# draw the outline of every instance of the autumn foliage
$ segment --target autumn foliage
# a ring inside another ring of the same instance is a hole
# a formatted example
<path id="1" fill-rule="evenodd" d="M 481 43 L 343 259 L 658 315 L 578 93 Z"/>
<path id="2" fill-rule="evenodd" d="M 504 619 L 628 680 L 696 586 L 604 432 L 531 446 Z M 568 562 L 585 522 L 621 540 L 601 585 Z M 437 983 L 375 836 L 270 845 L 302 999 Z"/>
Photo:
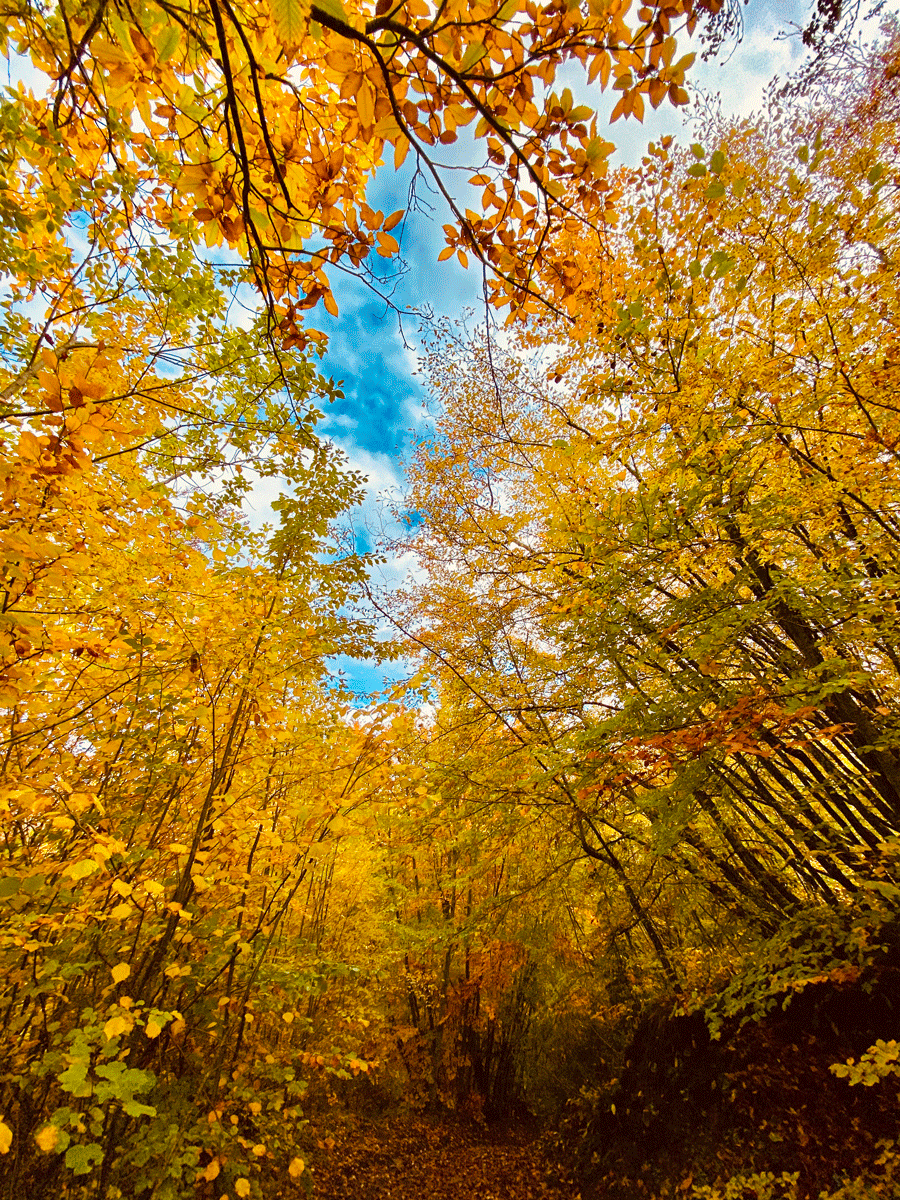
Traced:
<path id="1" fill-rule="evenodd" d="M 645 102 L 685 104 L 684 74 L 694 56 L 678 54 L 677 34 L 718 12 L 722 0 L 677 0 L 636 10 L 620 3 L 427 3 L 421 0 L 377 4 L 278 0 L 241 4 L 218 0 L 188 8 L 162 1 L 135 7 L 117 4 L 51 8 L 6 6 L 2 46 L 32 60 L 53 82 L 49 100 L 20 89 L 15 98 L 18 122 L 29 144 L 16 151 L 37 173 L 36 188 L 48 210 L 36 209 L 49 234 L 60 226 L 61 214 L 84 209 L 109 235 L 134 236 L 136 220 L 145 229 L 178 237 L 190 227 L 209 245 L 238 249 L 288 342 L 302 337 L 295 315 L 321 300 L 336 314 L 328 273 L 331 266 L 372 273 L 371 256 L 397 254 L 402 209 L 387 216 L 366 204 L 366 186 L 385 157 L 398 167 L 410 153 L 452 210 L 447 252 L 478 257 L 496 277 L 497 299 L 532 305 L 539 295 L 531 281 L 542 260 L 541 245 L 567 219 L 569 180 L 577 180 L 577 203 L 593 219 L 603 219 L 606 158 L 613 147 L 600 136 L 591 109 L 574 103 L 571 90 L 553 91 L 558 72 L 571 63 L 621 93 L 615 115 L 642 114 Z M 471 125 L 483 165 L 476 182 L 484 187 L 482 212 L 464 209 L 439 154 Z M 563 299 L 571 286 L 562 282 L 546 299 Z"/>
<path id="2" fill-rule="evenodd" d="M 557 76 L 574 65 L 620 93 L 614 117 L 687 100 L 679 31 L 715 27 L 718 4 L 481 4 L 204 3 L 186 8 L 161 1 L 141 6 L 7 6 L 2 45 L 47 86 L 8 88 L 0 105 L 4 291 L 0 324 L 0 494 L 2 498 L 0 994 L 0 1189 L 8 1200 L 292 1196 L 309 1187 L 318 1139 L 308 1119 L 336 1107 L 452 1110 L 474 1124 L 573 1103 L 588 1157 L 613 1095 L 638 1124 L 645 1109 L 623 1093 L 629 1041 L 650 1008 L 717 1037 L 769 1016 L 806 989 L 867 987 L 895 933 L 900 843 L 898 382 L 896 37 L 841 77 L 840 102 L 811 96 L 751 126 L 708 117 L 687 147 L 662 138 L 634 171 L 606 169 L 612 146 Z M 337 389 L 315 367 L 325 339 L 302 318 L 319 300 L 336 315 L 329 271 L 348 268 L 379 284 L 373 261 L 400 253 L 404 211 L 373 211 L 365 191 L 379 165 L 400 168 L 408 154 L 445 197 L 450 217 L 438 257 L 483 264 L 489 302 L 510 309 L 504 330 L 433 326 L 426 361 L 435 421 L 410 460 L 404 510 L 419 574 L 405 588 L 380 596 L 338 526 L 363 484 L 316 426 Z M 404 656 L 412 678 L 368 705 L 356 704 L 327 671 L 335 654 Z M 829 1085 L 876 1087 L 896 1073 L 896 1044 L 885 1033 L 857 1063 L 838 1062 Z M 458 139 L 481 148 L 478 213 L 459 202 L 438 154 Z M 280 481 L 274 527 L 251 526 L 246 509 L 265 481 Z M 692 1194 L 719 1196 L 714 1163 Z"/>

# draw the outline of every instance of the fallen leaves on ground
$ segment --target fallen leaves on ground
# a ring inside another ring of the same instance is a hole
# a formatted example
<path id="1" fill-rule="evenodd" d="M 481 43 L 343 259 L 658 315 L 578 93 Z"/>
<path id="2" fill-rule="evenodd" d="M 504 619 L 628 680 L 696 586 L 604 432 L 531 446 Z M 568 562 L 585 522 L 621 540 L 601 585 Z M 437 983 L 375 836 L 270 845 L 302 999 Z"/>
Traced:
<path id="1" fill-rule="evenodd" d="M 533 1125 L 478 1126 L 406 1115 L 378 1121 L 359 1121 L 330 1132 L 314 1158 L 314 1196 L 319 1200 L 456 1200 L 462 1196 L 474 1200 L 552 1200 L 556 1197 L 578 1200 L 570 1175 L 541 1141 Z"/>

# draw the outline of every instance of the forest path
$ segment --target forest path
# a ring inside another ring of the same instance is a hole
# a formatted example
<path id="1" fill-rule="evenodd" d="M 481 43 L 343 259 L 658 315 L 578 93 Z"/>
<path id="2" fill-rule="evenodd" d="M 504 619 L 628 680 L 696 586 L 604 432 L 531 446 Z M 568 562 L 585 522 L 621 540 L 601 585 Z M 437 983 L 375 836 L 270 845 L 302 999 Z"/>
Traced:
<path id="1" fill-rule="evenodd" d="M 310 1164 L 314 1171 L 314 1200 L 560 1200 L 577 1200 L 578 1194 L 569 1174 L 532 1124 L 509 1124 L 487 1127 L 405 1114 L 376 1121 L 358 1121 L 334 1134 L 334 1146 L 319 1148 Z"/>

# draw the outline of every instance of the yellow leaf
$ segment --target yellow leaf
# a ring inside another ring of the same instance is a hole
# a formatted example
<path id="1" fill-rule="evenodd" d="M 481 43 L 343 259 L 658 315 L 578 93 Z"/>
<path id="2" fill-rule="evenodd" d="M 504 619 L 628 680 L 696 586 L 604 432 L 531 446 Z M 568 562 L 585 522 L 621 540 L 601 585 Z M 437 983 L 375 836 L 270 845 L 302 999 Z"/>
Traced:
<path id="1" fill-rule="evenodd" d="M 12 1129 L 2 1120 L 0 1120 L 0 1154 L 5 1154 L 9 1152 L 12 1141 Z"/>
<path id="2" fill-rule="evenodd" d="M 595 137 L 590 140 L 585 150 L 586 156 L 589 162 L 595 163 L 608 158 L 615 149 L 614 144 L 600 137 Z"/>
<path id="3" fill-rule="evenodd" d="M 220 1163 L 218 1157 L 212 1159 L 203 1172 L 202 1177 L 207 1181 L 212 1181 L 216 1179 L 220 1172 Z"/>
<path id="4" fill-rule="evenodd" d="M 344 50 L 336 50 L 331 51 L 325 55 L 325 62 L 327 66 L 341 74 L 346 74 L 355 70 L 357 65 L 357 60 L 355 55 Z"/>
<path id="5" fill-rule="evenodd" d="M 270 9 L 280 40 L 288 45 L 297 45 L 303 36 L 306 20 L 311 6 L 309 0 L 270 0 Z"/>
<path id="6" fill-rule="evenodd" d="M 59 1139 L 59 1129 L 52 1124 L 48 1124 L 41 1129 L 35 1136 L 35 1142 L 41 1150 L 47 1153 L 52 1152 L 55 1148 Z"/>
<path id="7" fill-rule="evenodd" d="M 627 113 L 631 109 L 626 107 L 629 94 L 625 93 L 620 98 L 614 107 L 609 118 L 611 124 Z"/>
<path id="8" fill-rule="evenodd" d="M 79 437 L 85 442 L 92 443 L 98 440 L 102 431 L 96 425 L 87 423 L 80 426 L 78 430 Z"/>
<path id="9" fill-rule="evenodd" d="M 18 450 L 19 456 L 24 459 L 33 459 L 39 457 L 42 449 L 41 444 L 35 436 L 27 431 L 23 431 L 19 439 Z"/>
<path id="10" fill-rule="evenodd" d="M 133 1023 L 130 1018 L 123 1016 L 114 1016 L 105 1023 L 103 1030 L 104 1035 L 109 1041 L 131 1030 Z"/>
<path id="11" fill-rule="evenodd" d="M 121 920 L 126 919 L 131 914 L 133 910 L 130 904 L 123 902 L 113 908 L 110 912 L 110 916 L 116 920 Z"/>
<path id="12" fill-rule="evenodd" d="M 154 1039 L 160 1035 L 162 1028 L 155 1020 L 149 1020 L 145 1027 L 145 1033 L 148 1038 Z"/>
<path id="13" fill-rule="evenodd" d="M 364 79 L 357 94 L 357 107 L 361 126 L 366 127 L 371 126 L 374 116 L 374 97 L 371 85 Z"/>
<path id="14" fill-rule="evenodd" d="M 98 863 L 91 859 L 82 859 L 77 862 L 69 865 L 64 869 L 63 874 L 68 876 L 75 880 L 80 880 L 86 878 L 98 869 Z"/>
<path id="15" fill-rule="evenodd" d="M 245 1178 L 239 1178 L 235 1180 L 234 1186 L 236 1194 L 240 1197 L 245 1197 L 249 1195 L 250 1191 L 250 1182 Z"/>
<path id="16" fill-rule="evenodd" d="M 297 1178 L 302 1174 L 305 1168 L 305 1161 L 298 1157 L 294 1157 L 291 1161 L 288 1168 L 289 1174 L 292 1178 Z"/>
<path id="17" fill-rule="evenodd" d="M 395 238 L 390 234 L 380 230 L 377 236 L 379 244 L 379 252 L 387 256 L 399 252 L 399 245 Z"/>
<path id="18" fill-rule="evenodd" d="M 373 127 L 373 132 L 375 136 L 380 138 L 393 144 L 403 134 L 393 115 L 389 114 L 376 121 Z"/>
<path id="19" fill-rule="evenodd" d="M 404 135 L 399 138 L 395 144 L 394 155 L 394 164 L 395 170 L 398 170 L 405 160 L 410 147 L 410 143 L 407 137 Z"/>
<path id="20" fill-rule="evenodd" d="M 125 962 L 121 962 L 111 969 L 112 978 L 116 984 L 120 983 L 130 976 L 131 972 L 131 968 L 129 964 Z"/>

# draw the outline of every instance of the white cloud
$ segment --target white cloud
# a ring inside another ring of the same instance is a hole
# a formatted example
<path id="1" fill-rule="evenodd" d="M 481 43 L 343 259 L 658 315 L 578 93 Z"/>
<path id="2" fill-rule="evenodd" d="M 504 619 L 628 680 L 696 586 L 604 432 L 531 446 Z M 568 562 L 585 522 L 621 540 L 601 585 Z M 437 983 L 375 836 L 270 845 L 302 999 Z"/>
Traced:
<path id="1" fill-rule="evenodd" d="M 743 40 L 730 56 L 705 63 L 699 62 L 692 71 L 690 82 L 719 98 L 723 114 L 746 118 L 763 107 L 766 89 L 775 76 L 782 80 L 797 68 L 802 57 L 803 48 L 797 37 L 782 37 L 789 14 L 766 11 L 759 22 L 745 32 Z"/>
<path id="2" fill-rule="evenodd" d="M 280 476 L 262 477 L 257 475 L 253 480 L 253 486 L 243 501 L 242 507 L 251 528 L 258 531 L 263 524 L 278 525 L 278 515 L 271 507 L 272 503 L 290 489 L 287 481 Z M 245 473 L 246 477 L 250 475 L 249 471 Z"/>
<path id="3" fill-rule="evenodd" d="M 343 523 L 349 524 L 357 534 L 365 532 L 365 542 L 371 544 L 399 536 L 403 528 L 394 518 L 391 508 L 401 503 L 403 486 L 402 466 L 399 460 L 384 452 L 366 450 L 348 439 L 332 438 L 334 443 L 346 456 L 350 469 L 360 472 L 366 477 L 363 501 L 343 518 Z"/>

